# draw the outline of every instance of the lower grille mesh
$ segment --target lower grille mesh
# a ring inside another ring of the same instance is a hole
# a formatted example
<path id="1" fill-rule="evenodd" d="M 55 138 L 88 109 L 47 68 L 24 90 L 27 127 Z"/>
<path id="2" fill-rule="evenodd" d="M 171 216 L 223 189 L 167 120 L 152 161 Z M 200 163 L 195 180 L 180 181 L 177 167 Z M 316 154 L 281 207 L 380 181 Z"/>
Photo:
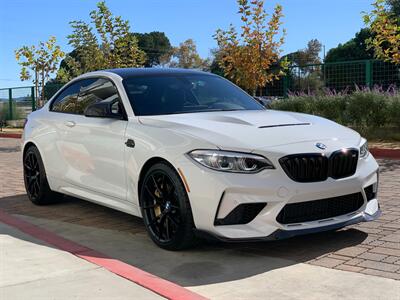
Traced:
<path id="1" fill-rule="evenodd" d="M 356 193 L 348 195 L 324 199 L 311 201 L 286 204 L 277 217 L 277 221 L 282 224 L 288 224 L 306 222 L 320 220 L 347 214 L 358 210 L 363 205 L 364 201 L 363 197 L 361 193 Z"/>
<path id="2" fill-rule="evenodd" d="M 242 203 L 234 208 L 225 218 L 221 219 L 215 219 L 214 224 L 217 225 L 231 225 L 246 224 L 252 221 L 260 212 L 266 205 L 266 203 Z"/>

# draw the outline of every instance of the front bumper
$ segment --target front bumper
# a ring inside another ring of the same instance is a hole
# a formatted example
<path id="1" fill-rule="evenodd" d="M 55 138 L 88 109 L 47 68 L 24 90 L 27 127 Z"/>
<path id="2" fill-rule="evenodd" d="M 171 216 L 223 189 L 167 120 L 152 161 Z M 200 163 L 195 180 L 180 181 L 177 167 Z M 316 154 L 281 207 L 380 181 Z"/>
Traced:
<path id="1" fill-rule="evenodd" d="M 375 220 L 380 217 L 381 213 L 380 208 L 372 215 L 367 214 L 369 213 L 364 213 L 357 217 L 344 222 L 318 227 L 306 229 L 290 230 L 278 229 L 270 235 L 264 237 L 246 238 L 228 238 L 220 236 L 214 235 L 208 232 L 202 232 L 199 234 L 207 237 L 211 237 L 221 241 L 228 242 L 246 242 L 269 241 L 285 239 L 297 236 L 335 230 L 351 225 L 363 222 L 367 222 Z"/>
<path id="2" fill-rule="evenodd" d="M 183 172 L 187 180 L 190 190 L 188 194 L 192 209 L 195 224 L 197 229 L 217 237 L 223 240 L 269 240 L 285 238 L 297 235 L 336 229 L 352 224 L 372 220 L 380 216 L 380 212 L 377 197 L 368 200 L 364 189 L 373 184 L 377 189 L 378 179 L 378 165 L 372 155 L 360 160 L 355 175 L 336 180 L 329 178 L 323 182 L 305 183 L 296 182 L 290 179 L 280 167 L 278 162 L 279 156 L 274 157 L 269 153 L 268 158 L 273 160 L 276 170 L 265 170 L 257 174 L 235 174 L 213 171 L 194 164 L 187 158 L 176 163 Z M 282 224 L 277 221 L 278 214 L 286 204 L 296 203 L 347 195 L 353 193 L 361 193 L 364 200 L 362 206 L 355 211 L 342 215 L 320 220 L 290 224 Z M 267 203 L 254 219 L 247 224 L 227 225 L 216 225 L 215 220 L 225 218 L 236 206 L 248 203 Z"/>

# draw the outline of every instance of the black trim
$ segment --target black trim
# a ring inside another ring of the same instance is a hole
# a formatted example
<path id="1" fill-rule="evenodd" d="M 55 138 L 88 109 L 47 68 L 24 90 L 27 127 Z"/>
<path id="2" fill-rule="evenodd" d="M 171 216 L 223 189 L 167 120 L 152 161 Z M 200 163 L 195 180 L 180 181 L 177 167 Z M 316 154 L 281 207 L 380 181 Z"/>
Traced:
<path id="1" fill-rule="evenodd" d="M 359 152 L 357 148 L 347 148 L 332 152 L 329 157 L 325 156 L 324 153 L 305 153 L 293 154 L 282 157 L 279 160 L 280 165 L 288 177 L 294 181 L 299 182 L 319 182 L 324 181 L 329 177 L 335 179 L 339 179 L 349 177 L 355 174 L 357 169 Z M 341 154 L 347 161 L 341 161 L 337 164 L 333 165 L 335 159 L 340 156 Z M 319 168 L 323 168 L 317 170 L 313 167 L 315 163 L 319 163 Z M 352 155 L 351 159 L 344 155 Z"/>
<path id="2" fill-rule="evenodd" d="M 328 177 L 329 160 L 324 154 L 320 153 L 307 153 L 303 154 L 296 154 L 288 155 L 279 159 L 279 162 L 282 168 L 288 177 L 294 181 L 306 183 L 307 182 L 312 182 L 325 181 Z M 289 162 L 296 158 L 301 158 L 299 159 L 305 158 L 308 160 L 312 159 L 316 159 L 321 160 L 322 167 L 321 174 L 315 173 L 313 177 L 305 177 L 303 178 L 297 177 L 292 173 L 290 169 Z"/>
<path id="3" fill-rule="evenodd" d="M 250 238 L 228 238 L 220 236 L 201 230 L 196 229 L 195 234 L 201 237 L 206 237 L 214 239 L 225 242 L 235 243 L 240 242 L 252 242 L 271 241 L 290 238 L 301 235 L 311 234 L 339 229 L 344 227 L 362 222 L 367 222 L 375 220 L 382 214 L 380 208 L 375 214 L 369 215 L 365 213 L 357 218 L 351 219 L 347 221 L 320 227 L 310 228 L 306 229 L 290 230 L 279 229 L 267 236 L 262 237 Z"/>
<path id="4" fill-rule="evenodd" d="M 200 75 L 215 76 L 219 76 L 212 73 L 196 70 L 191 69 L 171 68 L 118 68 L 116 69 L 107 69 L 102 71 L 113 73 L 119 75 L 123 79 L 134 77 L 157 76 L 175 76 Z"/>
<path id="5" fill-rule="evenodd" d="M 311 123 L 294 123 L 292 124 L 282 124 L 272 125 L 260 126 L 257 128 L 270 128 L 279 127 L 294 126 L 298 126 L 311 125 Z"/>
<path id="6" fill-rule="evenodd" d="M 133 139 L 127 139 L 127 141 L 125 143 L 126 146 L 132 148 L 136 147 L 135 146 L 135 143 Z"/>
<path id="7" fill-rule="evenodd" d="M 84 114 L 76 113 L 65 112 L 53 111 L 52 108 L 54 102 L 61 93 L 66 89 L 72 85 L 81 81 L 88 79 L 105 79 L 110 81 L 114 86 L 117 92 L 119 98 L 119 102 L 121 103 L 123 110 L 123 119 L 120 119 L 126 121 L 128 120 L 127 112 L 126 114 L 126 109 L 122 100 L 120 92 L 118 88 L 113 79 L 107 76 L 103 75 L 89 75 L 82 78 L 78 78 L 71 81 L 64 85 L 61 89 L 57 91 L 54 95 L 49 101 L 51 101 L 49 104 L 49 110 L 47 111 L 54 113 L 59 113 L 73 115 L 77 115 L 84 116 Z M 78 94 L 78 99 L 79 97 L 80 91 Z"/>
<path id="8" fill-rule="evenodd" d="M 366 198 L 368 202 L 373 199 L 376 198 L 376 194 L 378 193 L 374 192 L 374 186 L 373 184 L 371 185 L 367 186 L 369 187 L 364 188 L 364 193 L 365 191 Z"/>
<path id="9" fill-rule="evenodd" d="M 363 195 L 360 192 L 356 193 L 333 197 L 315 200 L 300 202 L 286 204 L 280 211 L 276 218 L 277 222 L 284 224 L 293 224 L 328 219 L 352 213 L 358 211 L 365 203 Z"/>
<path id="10" fill-rule="evenodd" d="M 216 218 L 214 221 L 214 225 L 218 226 L 223 225 L 241 225 L 250 223 L 265 207 L 267 203 L 258 202 L 256 203 L 242 203 L 237 206 L 228 213 L 224 218 L 220 219 Z M 217 213 L 218 215 L 218 210 Z"/>
<path id="11" fill-rule="evenodd" d="M 348 148 L 343 150 L 338 150 L 332 153 L 329 158 L 329 165 L 328 176 L 334 179 L 346 178 L 354 175 L 357 169 L 359 154 L 358 150 L 354 148 Z M 341 155 L 348 161 L 338 163 L 334 163 L 335 158 Z M 344 170 L 347 166 L 347 172 L 344 172 Z M 351 161 L 350 159 L 347 155 L 351 155 Z"/>

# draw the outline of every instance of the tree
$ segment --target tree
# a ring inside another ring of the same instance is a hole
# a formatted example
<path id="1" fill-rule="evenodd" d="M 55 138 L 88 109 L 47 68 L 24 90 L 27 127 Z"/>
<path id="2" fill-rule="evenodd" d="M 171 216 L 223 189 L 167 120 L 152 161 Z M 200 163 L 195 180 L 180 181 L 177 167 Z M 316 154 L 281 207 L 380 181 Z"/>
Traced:
<path id="1" fill-rule="evenodd" d="M 371 59 L 374 57 L 374 53 L 373 49 L 367 49 L 366 39 L 372 38 L 373 34 L 369 28 L 364 28 L 355 34 L 355 37 L 343 44 L 340 44 L 335 48 L 330 49 L 326 55 L 325 62 L 335 62 L 357 60 Z"/>
<path id="2" fill-rule="evenodd" d="M 220 76 L 224 76 L 224 70 L 221 68 L 220 63 L 221 62 L 223 53 L 217 48 L 211 50 L 212 58 L 209 60 L 211 61 L 209 69 L 211 73 L 212 73 L 216 74 Z"/>
<path id="3" fill-rule="evenodd" d="M 286 55 L 282 58 L 286 59 L 291 67 L 289 71 L 287 71 L 287 79 L 290 83 L 291 89 L 298 91 L 315 91 L 320 89 L 323 87 L 322 74 L 322 70 L 321 61 L 319 54 L 322 48 L 322 44 L 316 39 L 312 39 L 307 43 L 307 47 Z"/>
<path id="4" fill-rule="evenodd" d="M 389 7 L 386 5 L 384 0 L 376 0 L 373 4 L 373 9 L 370 14 L 364 13 L 364 21 L 366 25 L 370 26 L 371 30 L 374 34 L 374 36 L 366 40 L 368 49 L 374 49 L 375 57 L 395 64 L 400 65 L 400 27 L 399 16 L 390 8 L 395 8 L 395 6 Z M 393 3 L 397 3 L 397 1 L 392 1 Z"/>
<path id="5" fill-rule="evenodd" d="M 46 81 L 49 79 L 50 75 L 56 71 L 60 60 L 64 55 L 64 53 L 58 45 L 56 45 L 56 39 L 53 35 L 47 42 L 39 42 L 38 46 L 24 46 L 16 50 L 15 51 L 15 58 L 22 67 L 20 74 L 21 81 L 32 79 L 32 76 L 29 70 L 33 71 L 34 75 L 35 92 L 39 99 L 38 105 L 41 106 L 44 100 L 44 89 Z"/>
<path id="6" fill-rule="evenodd" d="M 147 58 L 145 64 L 146 67 L 150 67 L 159 65 L 163 64 L 171 59 L 173 47 L 172 47 L 168 38 L 164 32 L 153 31 L 149 33 L 133 33 L 133 35 L 138 41 L 138 45 L 140 49 L 146 53 Z"/>
<path id="7" fill-rule="evenodd" d="M 206 70 L 209 66 L 209 61 L 201 58 L 197 51 L 197 48 L 195 43 L 192 39 L 188 39 L 182 43 L 180 43 L 179 47 L 175 47 L 173 50 L 173 58 L 175 59 L 170 64 L 171 67 L 188 68 L 201 69 Z"/>
<path id="8" fill-rule="evenodd" d="M 290 65 L 295 66 L 301 66 L 311 64 L 317 64 L 321 63 L 321 58 L 320 60 L 319 53 L 320 53 L 322 48 L 322 44 L 316 39 L 312 39 L 307 43 L 307 47 L 305 48 L 292 53 L 290 53 L 284 56 L 288 61 Z"/>
<path id="9" fill-rule="evenodd" d="M 72 34 L 68 36 L 69 43 L 74 49 L 73 53 L 68 54 L 64 61 L 65 66 L 60 69 L 57 75 L 58 79 L 63 82 L 81 74 L 91 71 L 110 68 L 137 67 L 143 66 L 146 58 L 145 52 L 139 49 L 137 38 L 130 33 L 130 29 L 129 22 L 124 20 L 119 16 L 113 16 L 111 12 L 104 2 L 97 3 L 97 10 L 94 10 L 90 13 L 91 23 L 95 27 L 95 32 L 90 24 L 83 21 L 74 21 L 70 22 L 73 30 Z"/>
<path id="10" fill-rule="evenodd" d="M 386 0 L 386 3 L 390 11 L 393 15 L 397 17 L 398 23 L 400 23 L 400 0 Z"/>
<path id="11" fill-rule="evenodd" d="M 281 30 L 282 7 L 279 5 L 276 6 L 270 20 L 267 20 L 268 15 L 265 10 L 263 0 L 238 0 L 239 10 L 238 12 L 241 16 L 242 26 L 239 34 L 232 24 L 228 30 L 224 30 L 218 29 L 214 36 L 219 46 L 222 58 L 220 61 L 220 66 L 224 71 L 225 76 L 243 88 L 255 94 L 257 90 L 277 78 L 284 73 L 280 68 L 278 72 L 272 72 L 271 67 L 278 62 L 285 35 L 285 29 Z M 285 68 L 288 65 L 284 59 L 281 63 L 281 67 Z"/>

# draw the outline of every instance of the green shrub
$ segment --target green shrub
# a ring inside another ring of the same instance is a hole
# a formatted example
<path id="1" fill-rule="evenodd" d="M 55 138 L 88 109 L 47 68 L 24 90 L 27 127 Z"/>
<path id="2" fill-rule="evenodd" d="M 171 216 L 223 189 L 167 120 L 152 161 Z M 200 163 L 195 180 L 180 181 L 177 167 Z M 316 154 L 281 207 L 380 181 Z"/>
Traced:
<path id="1" fill-rule="evenodd" d="M 0 102 L 0 121 L 11 120 L 11 117 L 9 113 L 9 102 L 7 101 L 4 101 Z M 17 106 L 15 102 L 12 102 L 13 119 L 16 120 L 25 118 L 24 117 L 24 113 L 22 109 L 21 111 L 21 108 Z"/>
<path id="2" fill-rule="evenodd" d="M 388 119 L 390 123 L 399 128 L 399 132 L 400 130 L 400 95 L 396 95 L 398 96 L 393 97 L 389 103 L 388 106 Z"/>
<path id="3" fill-rule="evenodd" d="M 391 130 L 395 130 L 400 131 L 400 93 L 396 91 L 385 92 L 379 89 L 371 90 L 366 89 L 362 90 L 358 90 L 352 93 L 337 93 L 329 92 L 319 95 L 309 95 L 307 94 L 293 95 L 286 99 L 276 101 L 272 103 L 272 108 L 275 109 L 287 111 L 301 112 L 316 115 L 330 119 L 343 125 L 355 128 L 363 133 L 372 132 L 377 132 L 376 129 L 385 127 L 392 128 Z"/>
<path id="4" fill-rule="evenodd" d="M 350 125 L 360 128 L 376 128 L 387 124 L 388 107 L 389 103 L 388 98 L 385 94 L 376 92 L 369 92 L 357 91 L 350 95 L 349 96 L 349 100 L 347 105 L 348 121 Z"/>

